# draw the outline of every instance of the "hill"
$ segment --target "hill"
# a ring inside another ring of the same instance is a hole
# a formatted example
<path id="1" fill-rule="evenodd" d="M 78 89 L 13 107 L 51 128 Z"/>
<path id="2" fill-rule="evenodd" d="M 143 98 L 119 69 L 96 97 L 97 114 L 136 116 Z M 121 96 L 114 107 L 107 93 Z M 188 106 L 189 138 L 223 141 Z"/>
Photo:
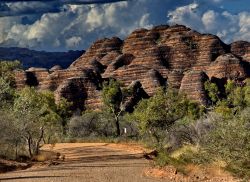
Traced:
<path id="1" fill-rule="evenodd" d="M 194 100 L 206 105 L 207 101 L 207 96 L 204 87 L 204 81 L 210 80 L 218 85 L 219 89 L 223 92 L 223 86 L 227 79 L 233 79 L 240 83 L 250 76 L 250 43 L 245 41 L 240 41 L 227 45 L 216 36 L 209 34 L 202 34 L 182 25 L 176 25 L 172 26 L 164 25 L 154 27 L 150 30 L 144 29 L 139 29 L 132 32 L 124 41 L 116 37 L 98 40 L 79 58 L 66 69 L 59 69 L 55 68 L 50 70 L 34 68 L 16 73 L 16 78 L 17 87 L 21 88 L 27 84 L 42 89 L 49 89 L 54 91 L 57 99 L 64 97 L 73 102 L 76 107 L 81 109 L 86 108 L 95 109 L 100 107 L 101 103 L 101 90 L 100 86 L 103 81 L 111 77 L 115 78 L 124 84 L 124 87 L 133 87 L 134 94 L 131 99 L 139 101 L 144 93 L 149 96 L 153 95 L 159 86 L 169 86 L 178 89 L 187 94 L 190 99 Z"/>
<path id="2" fill-rule="evenodd" d="M 73 61 L 81 56 L 84 52 L 85 51 L 79 51 L 59 52 L 50 52 L 40 51 L 30 50 L 26 48 L 9 47 L 11 48 L 0 47 L 0 60 L 8 60 L 6 61 L 18 60 L 22 63 L 24 68 L 35 67 L 51 68 L 51 67 L 55 65 L 59 65 L 63 68 L 67 68 Z"/>

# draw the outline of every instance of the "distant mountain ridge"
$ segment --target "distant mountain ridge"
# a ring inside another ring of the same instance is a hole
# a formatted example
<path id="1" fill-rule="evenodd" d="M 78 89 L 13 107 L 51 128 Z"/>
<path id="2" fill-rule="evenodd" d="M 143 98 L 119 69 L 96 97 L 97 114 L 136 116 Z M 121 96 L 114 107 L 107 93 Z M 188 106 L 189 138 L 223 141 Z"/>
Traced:
<path id="1" fill-rule="evenodd" d="M 24 68 L 35 67 L 50 68 L 54 66 L 55 65 L 59 65 L 63 68 L 67 68 L 70 64 L 84 54 L 85 51 L 78 51 L 58 52 L 51 52 L 39 51 L 31 50 L 26 48 L 10 47 L 8 48 L 4 47 L 0 47 L 0 61 L 6 60 L 7 61 L 11 61 L 18 60 L 22 63 Z"/>

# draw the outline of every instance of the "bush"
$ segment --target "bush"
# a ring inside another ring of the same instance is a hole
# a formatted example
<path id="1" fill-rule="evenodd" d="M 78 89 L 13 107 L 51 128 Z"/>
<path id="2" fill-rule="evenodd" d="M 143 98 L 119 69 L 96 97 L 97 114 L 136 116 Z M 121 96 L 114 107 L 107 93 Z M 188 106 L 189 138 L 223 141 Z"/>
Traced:
<path id="1" fill-rule="evenodd" d="M 195 145 L 200 142 L 201 138 L 207 133 L 211 131 L 213 127 L 213 122 L 219 115 L 215 113 L 209 113 L 206 115 L 201 117 L 200 119 L 196 120 L 192 120 L 188 118 L 184 118 L 180 120 L 179 120 L 172 125 L 168 132 L 165 133 L 166 140 L 165 140 L 168 147 L 168 151 L 170 152 L 176 150 L 184 145 L 188 144 Z"/>
<path id="2" fill-rule="evenodd" d="M 90 113 L 86 113 L 81 116 L 73 116 L 70 121 L 69 124 L 69 136 L 75 138 L 95 137 L 103 137 L 114 136 L 116 131 L 115 132 L 115 127 L 113 122 L 112 121 L 108 116 L 103 113 L 99 112 L 88 112 Z"/>
<path id="3" fill-rule="evenodd" d="M 232 172 L 236 175 L 242 177 L 250 177 L 250 172 L 249 174 L 250 166 L 250 132 L 249 133 L 250 126 L 250 108 L 247 108 L 240 113 L 232 118 L 215 117 L 212 122 L 212 126 L 211 131 L 206 133 L 201 137 L 199 143 L 200 147 L 197 153 L 188 152 L 182 155 L 182 159 L 190 162 L 199 163 L 206 163 L 219 161 L 223 161 L 226 165 L 226 169 Z"/>
<path id="4" fill-rule="evenodd" d="M 22 146 L 25 146 L 26 142 L 21 138 L 20 133 L 16 129 L 15 122 L 16 124 L 16 119 L 12 113 L 10 111 L 6 110 L 0 110 L 0 152 L 0 156 L 4 156 L 7 158 L 12 159 L 16 159 L 20 153 L 21 153 L 25 152 L 25 148 Z"/>
<path id="5" fill-rule="evenodd" d="M 73 116 L 70 120 L 68 127 L 68 133 L 70 138 L 81 139 L 100 139 L 105 140 L 109 138 L 110 139 L 118 136 L 115 134 L 117 133 L 115 123 L 113 122 L 113 118 L 109 112 L 86 112 L 81 116 Z M 138 135 L 138 130 L 134 123 L 128 122 L 127 117 L 120 117 L 119 121 L 120 121 L 121 132 L 120 139 L 125 138 L 132 138 L 136 139 Z M 124 128 L 126 128 L 126 133 L 124 133 Z"/>

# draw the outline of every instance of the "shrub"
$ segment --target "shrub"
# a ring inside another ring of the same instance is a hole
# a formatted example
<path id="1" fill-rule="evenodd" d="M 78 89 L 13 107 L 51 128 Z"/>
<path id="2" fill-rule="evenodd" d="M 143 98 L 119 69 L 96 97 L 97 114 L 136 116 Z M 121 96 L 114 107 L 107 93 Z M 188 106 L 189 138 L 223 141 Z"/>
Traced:
<path id="1" fill-rule="evenodd" d="M 115 128 L 114 124 L 111 119 L 108 115 L 100 112 L 88 112 L 80 116 L 73 116 L 70 121 L 69 124 L 69 133 L 70 137 L 76 138 L 93 137 L 103 137 L 114 136 L 115 134 Z"/>
<path id="2" fill-rule="evenodd" d="M 177 125 L 175 124 L 181 121 L 187 121 L 187 123 L 192 120 L 200 117 L 202 108 L 196 103 L 192 102 L 187 99 L 185 95 L 181 94 L 176 91 L 172 89 L 168 89 L 166 93 L 162 88 L 152 97 L 146 100 L 142 100 L 135 109 L 134 113 L 131 116 L 131 120 L 137 121 L 139 130 L 142 135 L 148 135 L 155 139 L 154 143 L 155 143 L 156 147 L 164 147 L 168 139 L 169 135 Z"/>
<path id="3" fill-rule="evenodd" d="M 247 108 L 239 114 L 231 118 L 217 117 L 212 121 L 212 130 L 203 135 L 200 139 L 200 150 L 196 153 L 187 153 L 182 156 L 183 159 L 189 161 L 197 163 L 206 163 L 210 162 L 223 161 L 226 165 L 226 169 L 232 172 L 236 175 L 242 177 L 250 177 L 249 169 L 250 169 L 250 135 L 249 128 L 250 130 L 250 108 Z"/>
<path id="4" fill-rule="evenodd" d="M 20 153 L 21 151 L 21 153 L 25 151 L 23 147 L 26 144 L 24 140 L 22 140 L 22 139 L 19 132 L 16 128 L 15 123 L 16 125 L 16 119 L 12 113 L 8 110 L 0 110 L 0 152 L 0 156 L 4 156 L 10 159 L 16 159 Z"/>

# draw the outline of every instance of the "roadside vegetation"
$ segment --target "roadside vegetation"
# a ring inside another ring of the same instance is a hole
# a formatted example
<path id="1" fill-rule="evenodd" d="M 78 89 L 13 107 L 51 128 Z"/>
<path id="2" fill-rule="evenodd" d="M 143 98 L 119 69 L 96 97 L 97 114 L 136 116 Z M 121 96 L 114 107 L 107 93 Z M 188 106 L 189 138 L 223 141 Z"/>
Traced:
<path id="1" fill-rule="evenodd" d="M 7 62 L 1 61 L 0 67 L 0 157 L 11 159 L 18 159 L 23 156 L 31 158 L 38 153 L 41 146 L 46 143 L 52 144 L 57 142 L 81 140 L 79 141 L 101 140 L 110 141 L 129 140 L 142 142 L 149 147 L 155 150 L 155 157 L 156 164 L 162 166 L 170 164 L 185 173 L 185 165 L 192 163 L 201 165 L 218 164 L 223 168 L 242 178 L 250 178 L 250 110 L 250 80 L 238 81 L 228 80 L 224 86 L 219 88 L 217 84 L 211 81 L 207 81 L 204 85 L 208 99 L 208 106 L 203 106 L 190 100 L 185 95 L 174 89 L 170 88 L 160 88 L 154 96 L 148 99 L 141 100 L 133 109 L 130 113 L 126 111 L 126 101 L 131 95 L 131 91 L 123 88 L 121 83 L 111 79 L 103 84 L 102 92 L 103 108 L 99 111 L 84 111 L 79 114 L 70 111 L 71 103 L 64 100 L 56 104 L 53 93 L 46 91 L 39 91 L 34 88 L 26 87 L 19 90 L 15 90 L 13 70 L 17 69 L 21 69 L 19 62 Z"/>
<path id="2" fill-rule="evenodd" d="M 13 70 L 22 68 L 21 67 L 19 62 L 7 62 L 1 61 L 0 64 L 0 129 L 0 154 L 3 158 L 18 159 L 22 156 L 26 156 L 31 158 L 39 152 L 39 149 L 43 143 L 52 143 L 61 140 L 63 136 L 64 124 L 63 126 L 65 114 L 69 108 L 70 104 L 63 100 L 57 105 L 55 102 L 53 93 L 46 91 L 38 91 L 34 88 L 26 87 L 20 90 L 15 90 L 14 79 L 14 75 Z"/>

